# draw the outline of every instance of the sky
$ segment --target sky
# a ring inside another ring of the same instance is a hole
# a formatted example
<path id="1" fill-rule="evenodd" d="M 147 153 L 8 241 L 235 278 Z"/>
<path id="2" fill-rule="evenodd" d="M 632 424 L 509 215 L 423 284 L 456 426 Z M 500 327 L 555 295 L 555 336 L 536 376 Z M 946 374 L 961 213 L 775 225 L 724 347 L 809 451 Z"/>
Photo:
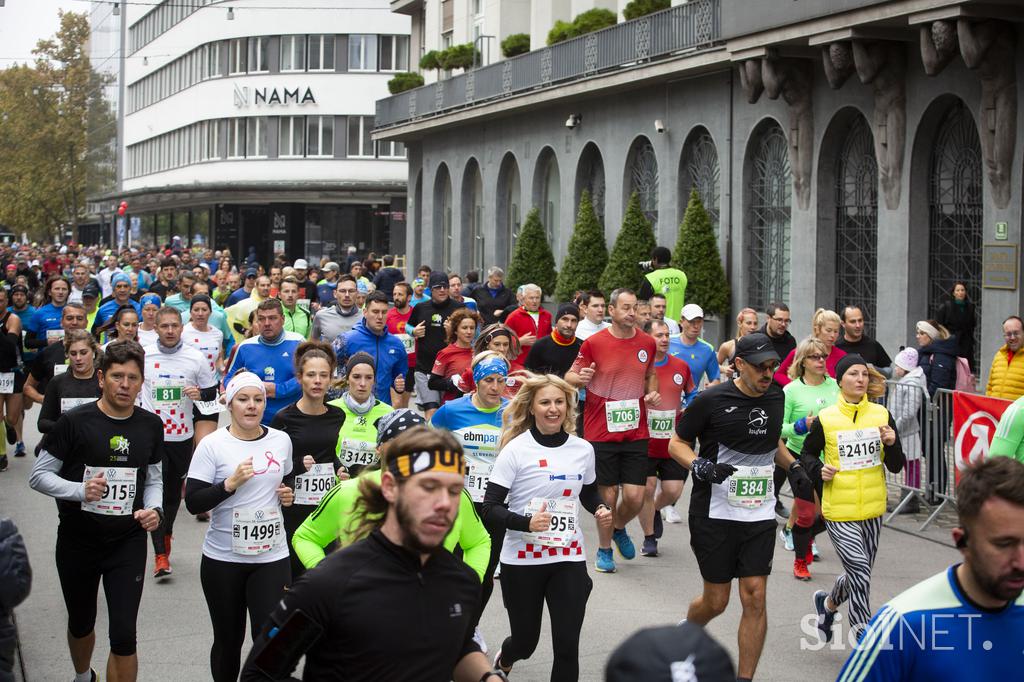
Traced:
<path id="1" fill-rule="evenodd" d="M 53 36 L 59 27 L 58 10 L 63 9 L 67 11 L 88 12 L 91 7 L 91 2 L 80 0 L 5 0 L 4 6 L 0 8 L 0 68 L 4 68 L 16 63 L 33 62 L 32 52 L 38 40 Z"/>

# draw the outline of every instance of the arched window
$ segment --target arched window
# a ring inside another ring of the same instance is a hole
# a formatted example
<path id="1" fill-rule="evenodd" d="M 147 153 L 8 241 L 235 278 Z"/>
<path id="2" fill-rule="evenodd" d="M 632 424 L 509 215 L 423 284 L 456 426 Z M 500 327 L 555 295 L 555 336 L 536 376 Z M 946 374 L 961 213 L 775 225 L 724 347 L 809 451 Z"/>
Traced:
<path id="1" fill-rule="evenodd" d="M 479 270 L 484 268 L 486 233 L 484 222 L 483 189 L 481 172 L 478 164 L 474 161 L 467 177 L 465 187 L 468 216 L 472 241 L 471 268 Z"/>
<path id="2" fill-rule="evenodd" d="M 788 301 L 790 277 L 790 253 L 792 178 L 789 164 L 787 141 L 780 127 L 772 122 L 756 141 L 750 161 L 747 239 L 747 250 L 749 257 L 747 304 L 757 309 L 764 309 L 771 301 Z"/>
<path id="3" fill-rule="evenodd" d="M 434 202 L 435 206 L 434 215 L 434 224 L 440 236 L 440 250 L 441 262 L 437 265 L 442 270 L 452 266 L 452 258 L 454 237 L 453 228 L 453 203 L 451 178 L 446 165 L 442 164 L 438 170 L 435 182 Z"/>
<path id="4" fill-rule="evenodd" d="M 685 147 L 683 159 L 683 167 L 680 173 L 680 223 L 685 212 L 689 199 L 690 191 L 695 188 L 717 234 L 720 226 L 720 169 L 717 148 L 709 132 L 704 128 L 699 128 L 692 133 Z"/>
<path id="5" fill-rule="evenodd" d="M 977 319 L 981 319 L 982 292 L 981 283 L 982 266 L 983 216 L 982 192 L 983 185 L 982 156 L 977 129 L 970 113 L 962 102 L 957 101 L 945 114 L 938 128 L 930 162 L 928 203 L 929 211 L 929 311 L 933 311 L 948 299 L 949 292 L 956 280 L 964 282 L 970 299 L 976 305 Z M 980 342 L 980 325 L 976 325 L 974 367 L 978 366 Z"/>
<path id="6" fill-rule="evenodd" d="M 845 305 L 858 305 L 862 310 L 866 319 L 865 333 L 873 337 L 877 305 L 877 241 L 878 213 L 877 209 L 878 173 L 871 132 L 865 119 L 859 115 L 854 118 L 843 143 L 837 159 L 835 182 L 836 228 L 836 261 L 835 274 L 836 310 L 840 311 Z"/>
<path id="7" fill-rule="evenodd" d="M 657 236 L 658 230 L 658 196 L 659 174 L 657 159 L 652 145 L 646 137 L 641 137 L 636 139 L 631 148 L 627 169 L 628 177 L 628 194 L 637 193 L 641 209 L 650 223 Z"/>
<path id="8" fill-rule="evenodd" d="M 550 147 L 546 147 L 539 155 L 533 185 L 533 195 L 534 205 L 540 209 L 540 218 L 545 228 L 549 244 L 556 257 L 558 253 L 557 242 L 560 232 L 561 182 L 558 164 L 554 152 Z"/>
<path id="9" fill-rule="evenodd" d="M 589 143 L 584 149 L 581 155 L 577 171 L 577 176 L 575 197 L 577 210 L 583 190 L 589 192 L 594 209 L 600 223 L 604 225 L 605 207 L 605 177 L 603 161 L 600 151 L 594 143 Z"/>
<path id="10" fill-rule="evenodd" d="M 497 263 L 507 266 L 511 261 L 521 223 L 521 212 L 520 208 L 522 199 L 519 170 L 515 157 L 510 151 L 504 156 L 499 170 L 496 200 L 497 233 L 495 234 Z"/>

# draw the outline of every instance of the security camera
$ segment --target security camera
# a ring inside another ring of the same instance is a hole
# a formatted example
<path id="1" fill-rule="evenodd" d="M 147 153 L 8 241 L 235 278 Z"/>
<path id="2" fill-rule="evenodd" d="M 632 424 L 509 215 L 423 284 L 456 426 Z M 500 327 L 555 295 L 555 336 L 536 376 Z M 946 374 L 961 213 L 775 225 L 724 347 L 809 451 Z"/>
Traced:
<path id="1" fill-rule="evenodd" d="M 565 123 L 565 127 L 571 130 L 576 128 L 580 124 L 581 120 L 581 114 L 570 114 Z"/>
<path id="2" fill-rule="evenodd" d="M 657 119 L 654 124 L 657 133 L 665 133 L 665 125 L 661 119 Z"/>

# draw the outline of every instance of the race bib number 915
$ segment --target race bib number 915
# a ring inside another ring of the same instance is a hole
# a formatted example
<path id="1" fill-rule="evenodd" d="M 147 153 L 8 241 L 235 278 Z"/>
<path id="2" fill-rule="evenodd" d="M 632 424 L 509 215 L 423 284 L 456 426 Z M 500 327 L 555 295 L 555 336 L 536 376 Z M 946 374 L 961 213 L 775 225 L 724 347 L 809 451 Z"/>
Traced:
<path id="1" fill-rule="evenodd" d="M 132 514 L 137 490 L 137 469 L 132 467 L 88 467 L 84 469 L 83 481 L 87 481 L 93 478 L 99 473 L 103 473 L 106 485 L 101 499 L 93 502 L 82 502 L 81 509 L 92 513 L 109 516 L 124 516 Z"/>

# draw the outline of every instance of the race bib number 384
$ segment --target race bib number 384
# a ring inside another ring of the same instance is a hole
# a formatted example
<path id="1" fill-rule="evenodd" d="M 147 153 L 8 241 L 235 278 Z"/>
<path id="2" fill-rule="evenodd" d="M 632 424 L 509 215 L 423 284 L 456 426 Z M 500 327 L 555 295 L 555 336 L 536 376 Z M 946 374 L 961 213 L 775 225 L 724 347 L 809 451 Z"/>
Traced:
<path id="1" fill-rule="evenodd" d="M 727 497 L 729 505 L 751 509 L 761 508 L 774 494 L 774 486 L 773 481 L 774 467 L 770 465 L 761 467 L 737 466 L 736 471 L 727 481 Z"/>

